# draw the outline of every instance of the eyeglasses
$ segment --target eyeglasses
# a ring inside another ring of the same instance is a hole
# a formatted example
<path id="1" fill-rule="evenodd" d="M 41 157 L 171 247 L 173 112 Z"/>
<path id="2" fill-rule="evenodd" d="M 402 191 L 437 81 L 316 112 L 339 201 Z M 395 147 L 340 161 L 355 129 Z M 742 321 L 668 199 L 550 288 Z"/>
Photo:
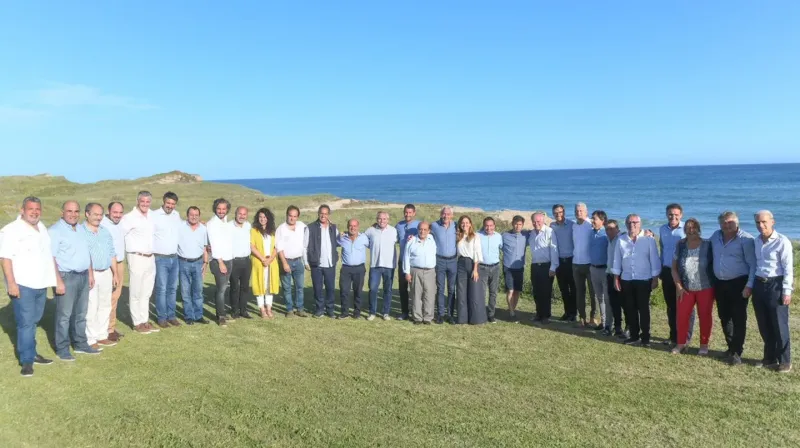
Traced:
<path id="1" fill-rule="evenodd" d="M 635 224 L 637 225 L 641 223 L 641 221 L 629 221 L 629 224 L 633 225 Z"/>

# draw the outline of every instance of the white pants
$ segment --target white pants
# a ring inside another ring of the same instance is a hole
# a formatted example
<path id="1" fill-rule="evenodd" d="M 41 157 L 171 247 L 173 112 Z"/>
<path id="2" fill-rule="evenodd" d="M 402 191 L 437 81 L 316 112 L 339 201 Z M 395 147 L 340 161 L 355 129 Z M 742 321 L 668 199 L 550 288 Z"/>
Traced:
<path id="1" fill-rule="evenodd" d="M 150 300 L 154 287 L 156 272 L 155 258 L 153 256 L 147 257 L 130 253 L 128 256 L 129 280 L 129 303 L 131 316 L 134 326 L 149 322 L 149 308 Z"/>
<path id="2" fill-rule="evenodd" d="M 86 317 L 86 335 L 90 346 L 101 340 L 106 340 L 108 337 L 108 330 L 111 307 L 111 298 L 113 291 L 113 275 L 111 269 L 107 269 L 104 271 L 94 271 L 94 287 L 89 291 L 88 302 L 88 307 Z"/>
<path id="3" fill-rule="evenodd" d="M 260 295 L 256 297 L 259 308 L 265 307 L 271 307 L 273 303 L 273 294 L 263 294 L 265 295 Z M 269 267 L 264 267 L 264 279 L 267 292 L 269 289 Z"/>

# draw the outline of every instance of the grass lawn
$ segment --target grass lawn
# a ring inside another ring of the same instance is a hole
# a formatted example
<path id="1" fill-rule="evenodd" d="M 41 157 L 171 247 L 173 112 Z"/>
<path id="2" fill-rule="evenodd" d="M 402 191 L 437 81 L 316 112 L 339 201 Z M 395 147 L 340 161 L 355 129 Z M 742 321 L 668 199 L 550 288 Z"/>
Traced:
<path id="1" fill-rule="evenodd" d="M 125 293 L 120 304 L 122 342 L 95 357 L 80 356 L 77 361 L 35 368 L 34 378 L 21 378 L 14 351 L 15 326 L 9 298 L 0 284 L 0 324 L 5 335 L 0 341 L 0 446 L 198 446 L 360 446 L 527 446 L 800 446 L 800 373 L 781 375 L 747 366 L 729 367 L 718 359 L 725 346 L 716 318 L 710 357 L 696 357 L 696 339 L 690 355 L 672 356 L 658 342 L 651 348 L 629 347 L 558 321 L 544 328 L 528 324 L 533 302 L 528 294 L 522 297 L 523 321 L 517 325 L 506 321 L 504 294 L 498 299 L 500 323 L 481 326 L 412 326 L 408 322 L 314 319 L 237 320 L 226 328 L 210 325 L 174 328 L 148 335 L 134 334 L 130 327 Z M 67 183 L 52 186 L 52 180 L 21 187 L 2 199 L 8 221 L 19 198 L 31 193 L 40 194 L 45 202 L 45 223 L 53 223 L 61 200 L 72 197 L 106 203 L 114 195 L 131 203 L 138 188 L 149 187 L 157 197 L 169 187 L 181 195 L 180 211 L 196 200 L 208 218 L 211 199 L 222 194 L 247 205 L 267 204 L 280 212 L 290 200 L 309 207 L 327 198 L 269 198 L 243 188 L 208 183 L 170 186 L 132 181 L 83 185 Z M 48 358 L 54 356 L 48 336 L 52 337 L 54 304 L 50 299 L 37 336 L 39 352 Z M 762 346 L 751 311 L 745 355 L 748 365 L 760 359 Z M 653 296 L 653 334 L 656 342 L 668 332 L 659 289 Z M 213 282 L 206 277 L 206 316 L 213 316 Z M 347 214 L 374 218 L 374 210 L 351 210 Z M 792 315 L 793 340 L 798 341 L 800 322 Z M 312 309 L 313 300 L 307 275 L 306 310 Z M 345 211 L 334 212 L 334 222 L 343 223 Z M 434 206 L 423 208 L 424 217 L 433 217 Z M 4 192 L 11 191 L 5 177 L 0 183 Z M 553 314 L 560 314 L 561 304 L 556 302 Z"/>

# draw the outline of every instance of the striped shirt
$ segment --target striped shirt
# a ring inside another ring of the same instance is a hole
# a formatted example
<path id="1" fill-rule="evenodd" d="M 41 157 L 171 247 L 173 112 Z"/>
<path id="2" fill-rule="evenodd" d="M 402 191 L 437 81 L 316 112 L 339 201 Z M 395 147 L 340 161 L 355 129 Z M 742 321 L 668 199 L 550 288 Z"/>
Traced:
<path id="1" fill-rule="evenodd" d="M 93 270 L 98 271 L 103 271 L 111 267 L 112 259 L 116 257 L 116 251 L 112 235 L 104 226 L 98 226 L 97 232 L 92 231 L 85 223 L 80 226 L 88 245 Z"/>

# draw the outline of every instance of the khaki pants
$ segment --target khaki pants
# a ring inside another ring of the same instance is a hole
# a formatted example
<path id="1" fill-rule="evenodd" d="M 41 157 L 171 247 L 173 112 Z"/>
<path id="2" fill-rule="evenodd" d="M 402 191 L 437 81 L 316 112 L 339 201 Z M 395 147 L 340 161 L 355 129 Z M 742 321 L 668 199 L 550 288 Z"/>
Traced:
<path id="1" fill-rule="evenodd" d="M 436 285 L 436 273 L 434 268 L 426 269 L 411 267 L 411 274 L 412 278 L 410 284 L 412 300 L 412 308 L 414 321 L 423 321 L 428 322 L 432 321 L 434 314 L 434 307 L 437 290 Z"/>

